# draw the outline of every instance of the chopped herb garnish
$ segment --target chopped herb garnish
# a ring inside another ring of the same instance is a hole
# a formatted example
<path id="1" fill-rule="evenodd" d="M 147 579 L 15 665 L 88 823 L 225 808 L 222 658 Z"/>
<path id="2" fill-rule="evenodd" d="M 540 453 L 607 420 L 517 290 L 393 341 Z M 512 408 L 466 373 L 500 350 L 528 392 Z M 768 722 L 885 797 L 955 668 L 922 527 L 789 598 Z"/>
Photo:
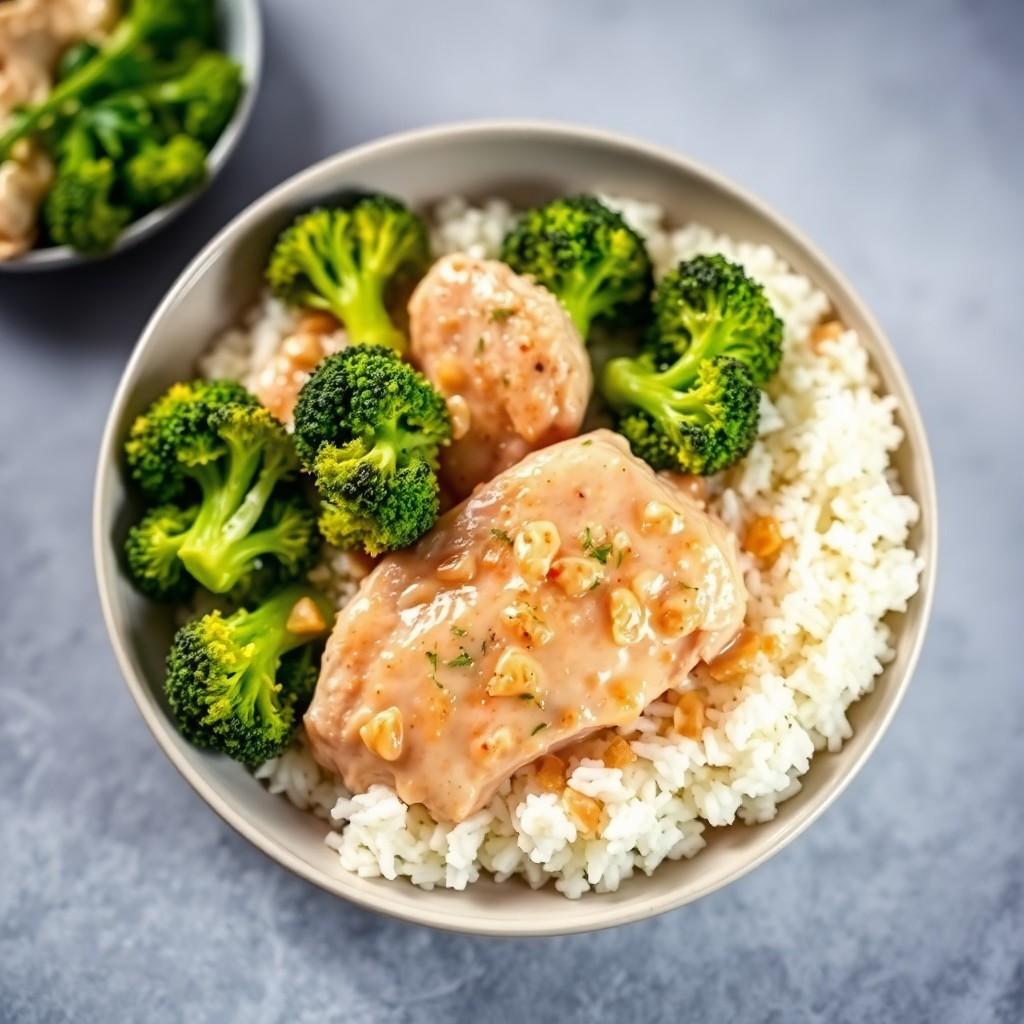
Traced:
<path id="1" fill-rule="evenodd" d="M 600 586 L 602 582 L 602 578 L 598 578 L 594 580 L 594 581 L 588 589 L 588 592 L 594 590 Z"/>
<path id="2" fill-rule="evenodd" d="M 438 663 L 438 653 L 436 649 L 431 651 L 426 652 L 426 656 L 431 666 L 431 678 L 437 687 L 443 689 L 442 685 L 438 679 L 437 675 Z"/>
<path id="3" fill-rule="evenodd" d="M 540 617 L 532 606 L 528 603 L 523 602 L 523 606 L 526 610 L 530 618 L 536 623 L 541 626 L 545 626 L 544 620 Z"/>
<path id="4" fill-rule="evenodd" d="M 451 633 L 455 636 L 460 638 L 467 636 L 467 631 L 463 628 L 457 625 L 452 625 L 450 628 Z"/>
<path id="5" fill-rule="evenodd" d="M 478 354 L 483 352 L 486 348 L 487 342 L 486 337 L 480 336 L 477 343 L 476 347 L 476 351 Z"/>
<path id="6" fill-rule="evenodd" d="M 518 699 L 525 701 L 530 701 L 534 699 L 534 695 L 530 693 L 523 693 L 518 695 Z"/>
<path id="7" fill-rule="evenodd" d="M 506 320 L 512 316 L 515 312 L 514 309 L 507 307 L 497 307 L 491 311 L 490 318 L 492 322 L 501 322 Z"/>
<path id="8" fill-rule="evenodd" d="M 607 563 L 608 558 L 612 551 L 613 546 L 610 542 L 599 545 L 595 542 L 589 526 L 585 529 L 580 539 L 584 552 L 596 560 L 603 565 Z"/>
<path id="9" fill-rule="evenodd" d="M 454 658 L 444 663 L 447 667 L 458 668 L 468 667 L 473 664 L 473 660 L 471 656 L 465 648 L 460 647 L 460 653 Z"/>
<path id="10" fill-rule="evenodd" d="M 625 553 L 624 549 L 620 548 L 616 550 L 616 567 L 621 567 Z"/>
<path id="11" fill-rule="evenodd" d="M 509 534 L 505 530 L 491 528 L 490 533 L 492 537 L 510 546 L 513 546 L 513 541 Z"/>
<path id="12" fill-rule="evenodd" d="M 486 636 L 481 643 L 481 656 L 486 655 L 488 647 L 488 642 Z"/>
<path id="13" fill-rule="evenodd" d="M 534 736 L 536 735 L 547 727 L 547 723 L 541 723 L 532 730 L 530 735 Z"/>
<path id="14" fill-rule="evenodd" d="M 592 444 L 593 443 L 592 439 L 586 439 L 581 442 L 581 446 L 588 446 Z"/>

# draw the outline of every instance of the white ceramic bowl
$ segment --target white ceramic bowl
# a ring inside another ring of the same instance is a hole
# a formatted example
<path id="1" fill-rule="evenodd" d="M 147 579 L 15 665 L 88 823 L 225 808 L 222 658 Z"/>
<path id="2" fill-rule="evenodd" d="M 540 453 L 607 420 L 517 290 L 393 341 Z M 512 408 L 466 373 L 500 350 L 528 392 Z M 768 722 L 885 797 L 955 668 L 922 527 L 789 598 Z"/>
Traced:
<path id="1" fill-rule="evenodd" d="M 928 443 L 909 387 L 882 330 L 845 280 L 809 242 L 762 204 L 710 171 L 661 149 L 590 130 L 543 124 L 484 123 L 443 127 L 389 138 L 327 159 L 275 189 L 236 218 L 190 264 L 155 313 L 135 349 L 114 399 L 99 457 L 94 510 L 94 544 L 100 594 L 110 635 L 130 691 L 160 746 L 195 789 L 222 818 L 278 862 L 325 889 L 364 906 L 408 920 L 447 929 L 505 935 L 565 933 L 630 922 L 677 907 L 725 885 L 764 861 L 803 831 L 847 785 L 886 729 L 916 664 L 931 603 L 936 557 L 936 501 Z M 453 193 L 479 198 L 499 194 L 524 203 L 553 195 L 596 189 L 658 201 L 677 223 L 695 219 L 740 238 L 766 242 L 830 295 L 840 319 L 858 331 L 887 390 L 897 396 L 906 440 L 896 458 L 905 488 L 919 502 L 923 515 L 910 540 L 927 561 L 919 592 L 905 615 L 893 617 L 896 656 L 871 693 L 850 710 L 856 733 L 838 754 L 817 754 L 802 790 L 768 824 L 711 830 L 709 846 L 692 861 L 664 862 L 651 877 L 631 878 L 615 894 L 590 894 L 572 903 L 549 888 L 533 892 L 525 884 L 482 881 L 463 892 L 419 890 L 407 882 L 360 878 L 341 869 L 335 854 L 323 844 L 325 824 L 269 794 L 236 763 L 195 750 L 179 736 L 161 701 L 163 662 L 173 628 L 169 614 L 140 599 L 118 568 L 121 540 L 137 509 L 122 472 L 120 446 L 131 419 L 173 381 L 193 375 L 196 358 L 215 333 L 230 324 L 261 289 L 261 272 L 273 237 L 295 212 L 352 187 L 384 190 L 419 206 Z"/>
<path id="2" fill-rule="evenodd" d="M 15 259 L 0 261 L 0 273 L 19 273 L 61 269 L 108 258 L 133 246 L 154 234 L 182 213 L 204 192 L 224 167 L 238 143 L 250 119 L 262 74 L 263 48 L 262 18 L 259 0 L 217 0 L 223 38 L 223 49 L 239 63 L 243 72 L 244 91 L 234 115 L 208 156 L 208 175 L 202 186 L 178 200 L 152 211 L 129 225 L 119 238 L 112 250 L 99 256 L 84 255 L 66 246 L 35 247 Z"/>

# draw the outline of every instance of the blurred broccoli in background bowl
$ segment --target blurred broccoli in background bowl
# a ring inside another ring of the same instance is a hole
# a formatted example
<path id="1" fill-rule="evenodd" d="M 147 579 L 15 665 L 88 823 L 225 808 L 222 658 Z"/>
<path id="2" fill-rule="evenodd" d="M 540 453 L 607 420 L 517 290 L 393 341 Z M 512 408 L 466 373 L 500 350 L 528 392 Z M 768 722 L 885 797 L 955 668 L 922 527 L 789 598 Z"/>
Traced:
<path id="1" fill-rule="evenodd" d="M 261 37 L 257 0 L 127 0 L 96 5 L 73 26 L 53 15 L 43 0 L 26 0 L 38 4 L 34 41 L 42 34 L 47 45 L 35 45 L 16 19 L 7 26 L 14 51 L 38 62 L 37 76 L 53 85 L 43 98 L 14 95 L 6 106 L 0 102 L 0 269 L 28 269 L 62 265 L 103 255 L 147 235 L 201 189 L 226 158 L 249 113 L 252 87 L 260 63 Z"/>

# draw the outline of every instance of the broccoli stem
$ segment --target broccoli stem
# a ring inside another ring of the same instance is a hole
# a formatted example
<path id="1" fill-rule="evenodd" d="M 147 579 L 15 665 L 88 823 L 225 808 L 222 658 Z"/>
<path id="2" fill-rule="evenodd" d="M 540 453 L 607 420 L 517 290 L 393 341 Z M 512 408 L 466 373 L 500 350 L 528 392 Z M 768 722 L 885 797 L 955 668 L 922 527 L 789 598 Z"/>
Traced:
<path id="1" fill-rule="evenodd" d="M 316 291 L 305 299 L 309 306 L 331 313 L 343 323 L 351 342 L 361 344 L 378 344 L 402 353 L 406 346 L 405 338 L 392 324 L 384 303 L 385 278 L 381 275 L 356 266 L 352 259 L 348 244 L 340 234 L 340 225 L 331 240 L 333 266 L 343 268 L 342 279 L 347 285 L 339 285 L 338 281 L 327 269 L 329 265 L 304 241 L 302 267 Z"/>
<path id="2" fill-rule="evenodd" d="M 422 449 L 436 450 L 437 440 L 430 434 L 423 431 L 411 431 L 400 424 L 398 417 L 383 422 L 376 429 L 365 436 L 366 443 L 376 451 L 387 453 L 376 457 L 383 471 L 393 472 L 401 461 L 408 461 L 410 454 Z"/>
<path id="3" fill-rule="evenodd" d="M 271 652 L 275 660 L 284 654 L 309 642 L 310 636 L 305 633 L 292 633 L 285 626 L 297 601 L 307 597 L 312 599 L 328 624 L 333 619 L 334 611 L 328 599 L 306 584 L 295 583 L 285 587 L 254 610 L 237 614 L 236 634 L 241 646 L 257 642 Z"/>
<path id="4" fill-rule="evenodd" d="M 705 402 L 699 392 L 686 390 L 694 378 L 678 379 L 675 365 L 662 372 L 654 372 L 649 365 L 627 356 L 611 360 L 606 366 L 602 380 L 602 392 L 609 403 L 617 410 L 622 411 L 631 408 L 641 409 L 659 422 L 674 440 L 678 440 L 677 422 L 681 417 L 704 425 L 710 421 Z"/>
<path id="5" fill-rule="evenodd" d="M 333 610 L 326 598 L 307 586 L 296 584 L 284 589 L 253 611 L 240 612 L 233 616 L 234 632 L 240 649 L 247 649 L 250 657 L 237 671 L 224 679 L 216 699 L 211 702 L 204 724 L 212 724 L 219 720 L 235 715 L 248 725 L 255 720 L 254 710 L 258 707 L 263 721 L 270 721 L 280 713 L 273 697 L 281 687 L 275 680 L 282 655 L 309 642 L 310 636 L 304 633 L 292 633 L 287 628 L 287 621 L 297 602 L 304 598 L 313 599 L 327 624 L 332 620 Z"/>
<path id="6" fill-rule="evenodd" d="M 364 272 L 360 276 L 360 285 L 353 296 L 347 301 L 339 301 L 336 309 L 331 311 L 343 322 L 350 341 L 361 344 L 376 344 L 403 353 L 406 347 L 405 337 L 392 324 L 383 300 L 383 281 L 374 275 L 370 276 Z"/>
<path id="7" fill-rule="evenodd" d="M 612 308 L 615 303 L 610 300 L 601 301 L 601 291 L 612 268 L 612 261 L 606 258 L 598 266 L 589 268 L 585 272 L 577 269 L 560 291 L 558 296 L 568 312 L 582 339 L 586 342 L 593 319 Z"/>
<path id="8" fill-rule="evenodd" d="M 721 354 L 730 341 L 732 333 L 729 327 L 722 318 L 704 313 L 700 314 L 683 313 L 682 321 L 690 337 L 690 344 L 682 354 L 668 367 L 662 372 L 662 376 L 670 379 L 678 386 L 685 386 L 694 380 L 702 362 Z"/>
<path id="9" fill-rule="evenodd" d="M 216 593 L 223 593 L 231 589 L 254 558 L 281 550 L 281 533 L 274 527 L 252 533 L 286 467 L 281 459 L 269 459 L 257 473 L 262 453 L 261 449 L 242 446 L 229 441 L 228 474 L 223 478 L 214 466 L 201 466 L 191 471 L 203 492 L 199 514 L 178 554 L 186 569 L 206 588 Z"/>

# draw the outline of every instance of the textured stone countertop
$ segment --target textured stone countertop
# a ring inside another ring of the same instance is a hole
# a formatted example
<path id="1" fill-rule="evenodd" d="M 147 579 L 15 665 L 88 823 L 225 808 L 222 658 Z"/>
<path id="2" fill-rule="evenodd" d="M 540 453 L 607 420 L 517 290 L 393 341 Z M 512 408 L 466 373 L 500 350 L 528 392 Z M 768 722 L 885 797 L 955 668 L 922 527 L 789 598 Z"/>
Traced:
<path id="1" fill-rule="evenodd" d="M 1024 165 L 1024 5 L 1014 2 L 680 4 L 522 0 L 518 4 L 266 0 L 268 68 L 254 123 L 225 175 L 179 223 L 124 259 L 54 276 L 0 277 L 0 595 L 0 1021 L 37 1022 L 483 1022 L 776 1021 L 1018 1022 L 1024 1014 L 1024 674 L 1021 669 L 1024 474 L 1022 452 Z M 203 805 L 156 747 L 120 680 L 99 615 L 90 554 L 90 493 L 97 440 L 119 373 L 146 318 L 186 261 L 228 218 L 271 186 L 320 157 L 387 132 L 453 119 L 522 115 L 584 122 L 649 138 L 710 164 L 762 196 L 801 226 L 845 270 L 888 329 L 918 395 L 934 446 L 940 486 L 942 563 L 935 615 L 917 676 L 891 729 L 858 779 L 811 830 L 765 866 L 710 898 L 646 924 L 565 939 L 503 942 L 436 933 L 371 915 L 321 892 L 266 860 Z"/>

